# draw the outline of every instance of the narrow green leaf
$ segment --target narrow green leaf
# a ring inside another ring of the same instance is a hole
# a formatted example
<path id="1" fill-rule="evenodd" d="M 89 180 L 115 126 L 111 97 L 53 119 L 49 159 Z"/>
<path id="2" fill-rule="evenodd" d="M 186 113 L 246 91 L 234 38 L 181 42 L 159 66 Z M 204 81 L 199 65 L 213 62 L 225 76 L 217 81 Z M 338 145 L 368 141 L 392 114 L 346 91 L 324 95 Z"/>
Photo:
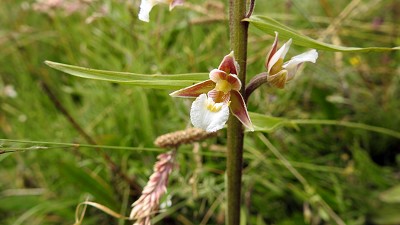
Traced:
<path id="1" fill-rule="evenodd" d="M 74 76 L 90 79 L 106 81 L 125 84 L 143 87 L 159 89 L 177 89 L 189 86 L 195 83 L 209 79 L 208 78 L 208 73 L 192 73 L 186 74 L 164 75 L 157 74 L 151 75 L 122 72 L 99 70 L 88 68 L 81 67 L 70 65 L 49 61 L 45 61 L 46 64 L 51 67 Z"/>
<path id="2" fill-rule="evenodd" d="M 340 126 L 369 131 L 383 134 L 391 136 L 400 139 L 400 132 L 393 130 L 381 127 L 373 126 L 361 123 L 352 122 L 346 121 L 333 120 L 303 119 L 299 119 L 297 120 L 290 120 L 291 124 L 300 125 L 327 125 Z"/>
<path id="3" fill-rule="evenodd" d="M 340 126 L 352 128 L 356 129 L 360 129 L 368 131 L 375 132 L 391 136 L 400 139 L 400 132 L 393 130 L 381 127 L 373 126 L 365 124 L 345 121 L 333 120 L 304 119 L 293 120 L 282 118 L 269 116 L 257 113 L 249 112 L 249 114 L 256 131 L 271 132 L 282 126 L 286 126 L 295 127 L 303 125 L 323 125 Z"/>
<path id="4" fill-rule="evenodd" d="M 287 39 L 292 38 L 294 44 L 306 47 L 311 48 L 328 51 L 343 52 L 362 52 L 379 51 L 383 51 L 400 50 L 400 46 L 395 47 L 391 48 L 385 47 L 370 47 L 366 48 L 354 47 L 347 47 L 330 44 L 315 40 L 307 36 L 303 35 L 299 33 L 295 30 L 271 18 L 264 16 L 259 16 L 255 15 L 243 20 L 247 21 L 262 31 L 273 36 L 275 31 L 278 32 L 280 37 Z"/>

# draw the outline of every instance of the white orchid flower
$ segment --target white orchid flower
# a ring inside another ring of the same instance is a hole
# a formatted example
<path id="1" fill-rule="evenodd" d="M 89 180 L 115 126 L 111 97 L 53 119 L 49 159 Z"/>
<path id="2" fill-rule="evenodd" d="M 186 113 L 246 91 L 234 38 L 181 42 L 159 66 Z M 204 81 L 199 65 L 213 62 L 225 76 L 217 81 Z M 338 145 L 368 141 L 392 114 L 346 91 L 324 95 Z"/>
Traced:
<path id="1" fill-rule="evenodd" d="M 211 71 L 209 75 L 210 79 L 176 91 L 170 94 L 171 96 L 175 97 L 196 98 L 192 105 L 190 114 L 192 124 L 196 127 L 201 128 L 209 132 L 214 132 L 223 128 L 229 117 L 229 108 L 234 116 L 238 118 L 249 130 L 254 130 L 254 129 L 247 111 L 246 105 L 242 96 L 239 92 L 242 86 L 241 82 L 237 76 L 239 69 L 234 57 L 233 52 L 229 53 L 231 54 L 226 55 L 218 68 Z"/>

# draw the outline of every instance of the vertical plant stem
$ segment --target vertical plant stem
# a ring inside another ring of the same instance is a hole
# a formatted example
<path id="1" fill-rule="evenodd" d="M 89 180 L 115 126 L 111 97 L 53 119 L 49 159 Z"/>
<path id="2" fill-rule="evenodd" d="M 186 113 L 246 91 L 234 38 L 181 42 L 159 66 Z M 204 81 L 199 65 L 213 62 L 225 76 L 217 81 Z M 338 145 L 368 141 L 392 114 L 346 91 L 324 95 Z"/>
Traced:
<path id="1" fill-rule="evenodd" d="M 244 132 L 241 122 L 231 115 L 228 122 L 227 147 L 227 200 L 226 223 L 228 225 L 240 225 L 241 186 L 242 165 L 243 157 L 243 142 Z M 247 56 L 247 45 L 248 23 L 242 21 L 246 14 L 246 0 L 229 0 L 230 45 L 235 54 L 235 57 L 240 67 L 240 71 L 238 76 L 242 83 L 242 87 L 241 91 L 242 95 L 245 95 L 246 66 Z"/>

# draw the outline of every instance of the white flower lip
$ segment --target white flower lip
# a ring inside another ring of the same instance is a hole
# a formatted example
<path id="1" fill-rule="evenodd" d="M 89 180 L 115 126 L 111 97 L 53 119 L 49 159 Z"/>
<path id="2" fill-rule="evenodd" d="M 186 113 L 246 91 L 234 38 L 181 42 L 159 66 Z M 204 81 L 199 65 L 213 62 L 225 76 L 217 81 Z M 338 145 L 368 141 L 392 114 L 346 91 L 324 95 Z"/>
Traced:
<path id="1" fill-rule="evenodd" d="M 304 62 L 310 62 L 315 63 L 318 57 L 318 52 L 314 49 L 313 49 L 298 55 L 297 55 L 293 57 L 287 62 L 283 65 L 283 68 L 289 68 L 297 65 Z"/>
<path id="2" fill-rule="evenodd" d="M 214 132 L 223 128 L 227 121 L 229 116 L 229 107 L 228 103 L 216 103 L 210 98 L 208 98 L 206 94 L 201 94 L 193 103 L 191 108 L 190 115 L 191 121 L 194 126 L 205 130 L 208 132 Z"/>
<path id="3" fill-rule="evenodd" d="M 306 62 L 310 62 L 315 63 L 318 57 L 318 52 L 314 49 L 313 49 L 298 55 L 297 55 L 291 58 L 289 61 L 285 62 L 282 68 L 286 69 L 288 72 L 288 80 L 294 79 L 293 78 L 298 68 L 302 63 Z"/>
<path id="4" fill-rule="evenodd" d="M 152 9 L 157 3 L 155 1 L 151 0 L 143 0 L 141 1 L 140 10 L 138 16 L 139 19 L 145 22 L 149 22 L 149 14 Z"/>

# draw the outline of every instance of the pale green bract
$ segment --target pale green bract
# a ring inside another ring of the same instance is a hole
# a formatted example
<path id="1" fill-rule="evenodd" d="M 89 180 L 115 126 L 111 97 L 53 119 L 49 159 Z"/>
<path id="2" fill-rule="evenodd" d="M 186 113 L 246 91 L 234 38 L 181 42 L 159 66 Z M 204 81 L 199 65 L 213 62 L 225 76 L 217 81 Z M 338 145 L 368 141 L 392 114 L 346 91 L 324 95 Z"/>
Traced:
<path id="1" fill-rule="evenodd" d="M 385 51 L 400 50 L 400 46 L 395 47 L 391 48 L 385 47 L 369 47 L 365 48 L 355 47 L 347 47 L 330 44 L 315 40 L 307 36 L 303 35 L 299 33 L 293 29 L 269 17 L 253 15 L 249 18 L 244 19 L 244 21 L 248 21 L 252 25 L 264 32 L 273 36 L 275 32 L 279 33 L 280 37 L 287 39 L 292 39 L 294 44 L 305 47 L 312 48 L 320 50 L 340 52 L 362 52 L 381 51 Z"/>
<path id="2" fill-rule="evenodd" d="M 178 74 L 172 75 L 158 74 L 152 75 L 123 72 L 107 71 L 75 66 L 71 65 L 65 64 L 49 61 L 44 61 L 47 65 L 53 68 L 74 76 L 90 79 L 106 81 L 125 84 L 149 88 L 160 89 L 177 89 L 192 85 L 195 83 L 208 79 L 209 73 L 198 73 Z"/>

